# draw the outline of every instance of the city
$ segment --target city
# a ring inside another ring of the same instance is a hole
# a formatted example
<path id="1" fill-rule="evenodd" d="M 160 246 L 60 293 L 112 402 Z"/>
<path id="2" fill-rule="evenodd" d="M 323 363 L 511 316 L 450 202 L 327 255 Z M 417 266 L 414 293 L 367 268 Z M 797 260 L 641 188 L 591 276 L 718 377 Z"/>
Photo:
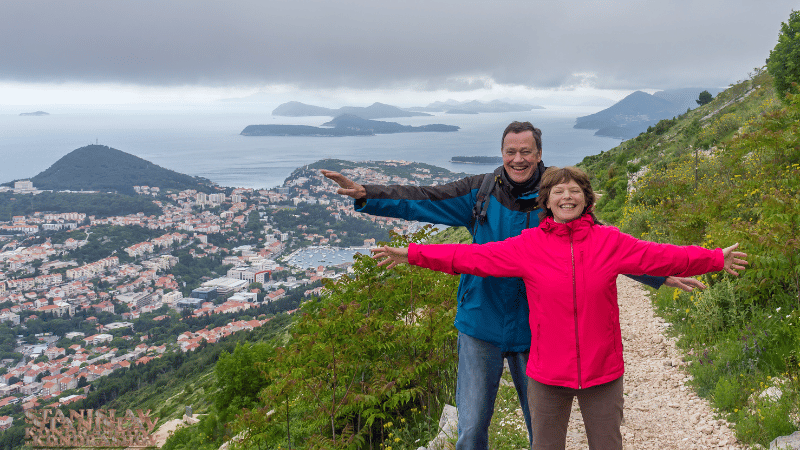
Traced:
<path id="1" fill-rule="evenodd" d="M 84 398 L 92 382 L 117 370 L 159 358 L 167 352 L 188 352 L 237 332 L 262 326 L 277 312 L 293 313 L 302 300 L 321 294 L 324 279 L 336 279 L 353 265 L 351 253 L 364 252 L 378 241 L 388 239 L 387 231 L 404 234 L 417 225 L 402 220 L 368 216 L 354 212 L 351 199 L 336 194 L 333 184 L 309 166 L 298 170 L 280 187 L 268 190 L 214 188 L 213 194 L 189 190 L 171 192 L 155 186 L 135 186 L 136 195 L 150 197 L 162 213 L 158 215 L 133 214 L 101 217 L 78 212 L 61 213 L 41 212 L 15 216 L 1 225 L 0 248 L 0 329 L 3 333 L 0 375 L 0 408 L 17 413 L 54 403 L 65 405 Z M 403 161 L 389 161 L 341 169 L 344 174 L 363 183 L 439 184 L 458 178 L 431 174 L 431 170 Z M 90 253 L 83 250 L 96 244 L 98 235 L 110 244 L 113 234 L 125 229 L 142 231 L 149 238 L 121 247 Z M 4 190 L 19 195 L 37 195 L 40 191 L 25 179 Z M 0 428 L 12 426 L 14 413 L 0 416 Z M 199 277 L 189 269 L 196 265 L 204 268 Z M 386 168 L 403 171 L 398 175 L 386 175 Z"/>

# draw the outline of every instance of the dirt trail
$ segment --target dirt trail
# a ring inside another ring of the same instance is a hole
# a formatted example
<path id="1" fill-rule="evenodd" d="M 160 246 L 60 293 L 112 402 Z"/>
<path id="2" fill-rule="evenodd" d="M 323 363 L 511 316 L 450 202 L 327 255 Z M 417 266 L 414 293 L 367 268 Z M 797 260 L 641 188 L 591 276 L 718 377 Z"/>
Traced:
<path id="1" fill-rule="evenodd" d="M 622 431 L 625 450 L 670 449 L 690 450 L 695 449 L 743 449 L 748 448 L 737 441 L 730 425 L 723 420 L 716 420 L 712 409 L 706 400 L 699 398 L 685 383 L 689 376 L 683 369 L 682 355 L 675 347 L 674 340 L 666 337 L 662 332 L 665 327 L 664 320 L 654 316 L 653 309 L 645 292 L 638 283 L 620 275 L 617 283 L 619 296 L 620 318 L 626 367 L 624 385 L 625 401 Z M 588 448 L 582 419 L 575 400 L 573 406 L 567 440 L 567 449 L 573 450 Z"/>

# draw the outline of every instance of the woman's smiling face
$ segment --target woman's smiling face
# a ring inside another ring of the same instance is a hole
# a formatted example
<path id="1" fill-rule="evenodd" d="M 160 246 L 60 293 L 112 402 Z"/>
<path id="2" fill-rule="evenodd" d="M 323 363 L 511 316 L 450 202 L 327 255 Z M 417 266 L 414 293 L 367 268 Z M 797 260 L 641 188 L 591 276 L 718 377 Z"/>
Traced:
<path id="1" fill-rule="evenodd" d="M 568 182 L 557 184 L 550 191 L 546 206 L 552 212 L 555 222 L 560 223 L 567 223 L 580 217 L 587 205 L 584 193 L 582 189 L 573 179 Z"/>

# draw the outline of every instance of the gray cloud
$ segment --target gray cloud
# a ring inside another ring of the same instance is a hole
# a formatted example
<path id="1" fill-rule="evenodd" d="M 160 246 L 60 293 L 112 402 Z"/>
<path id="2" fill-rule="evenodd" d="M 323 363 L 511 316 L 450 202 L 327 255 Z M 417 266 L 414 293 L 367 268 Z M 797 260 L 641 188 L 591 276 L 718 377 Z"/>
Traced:
<path id="1" fill-rule="evenodd" d="M 722 86 L 744 77 L 754 67 L 762 65 L 776 42 L 781 22 L 787 20 L 795 1 L 708 0 L 667 2 L 652 0 L 537 1 L 409 0 L 403 2 L 355 1 L 127 1 L 85 0 L 74 2 L 35 0 L 5 4 L 0 15 L 0 80 L 28 82 L 114 82 L 161 86 L 182 85 L 256 85 L 287 83 L 310 88 L 389 88 L 415 85 L 421 90 L 442 89 L 456 91 L 482 88 L 490 81 L 541 88 L 570 86 L 589 79 L 599 88 L 661 88 L 695 86 Z"/>

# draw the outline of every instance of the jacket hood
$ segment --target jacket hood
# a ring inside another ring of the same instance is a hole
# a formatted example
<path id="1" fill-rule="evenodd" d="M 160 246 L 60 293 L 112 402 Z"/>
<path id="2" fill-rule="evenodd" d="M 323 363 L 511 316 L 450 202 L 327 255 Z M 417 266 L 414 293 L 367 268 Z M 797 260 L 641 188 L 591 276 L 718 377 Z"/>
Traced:
<path id="1" fill-rule="evenodd" d="M 595 225 L 595 222 L 590 214 L 583 214 L 582 216 L 568 223 L 558 223 L 554 221 L 553 217 L 546 217 L 542 223 L 538 227 L 547 233 L 551 233 L 558 236 L 564 236 L 572 234 L 575 239 L 579 240 L 585 238 L 591 227 Z"/>

